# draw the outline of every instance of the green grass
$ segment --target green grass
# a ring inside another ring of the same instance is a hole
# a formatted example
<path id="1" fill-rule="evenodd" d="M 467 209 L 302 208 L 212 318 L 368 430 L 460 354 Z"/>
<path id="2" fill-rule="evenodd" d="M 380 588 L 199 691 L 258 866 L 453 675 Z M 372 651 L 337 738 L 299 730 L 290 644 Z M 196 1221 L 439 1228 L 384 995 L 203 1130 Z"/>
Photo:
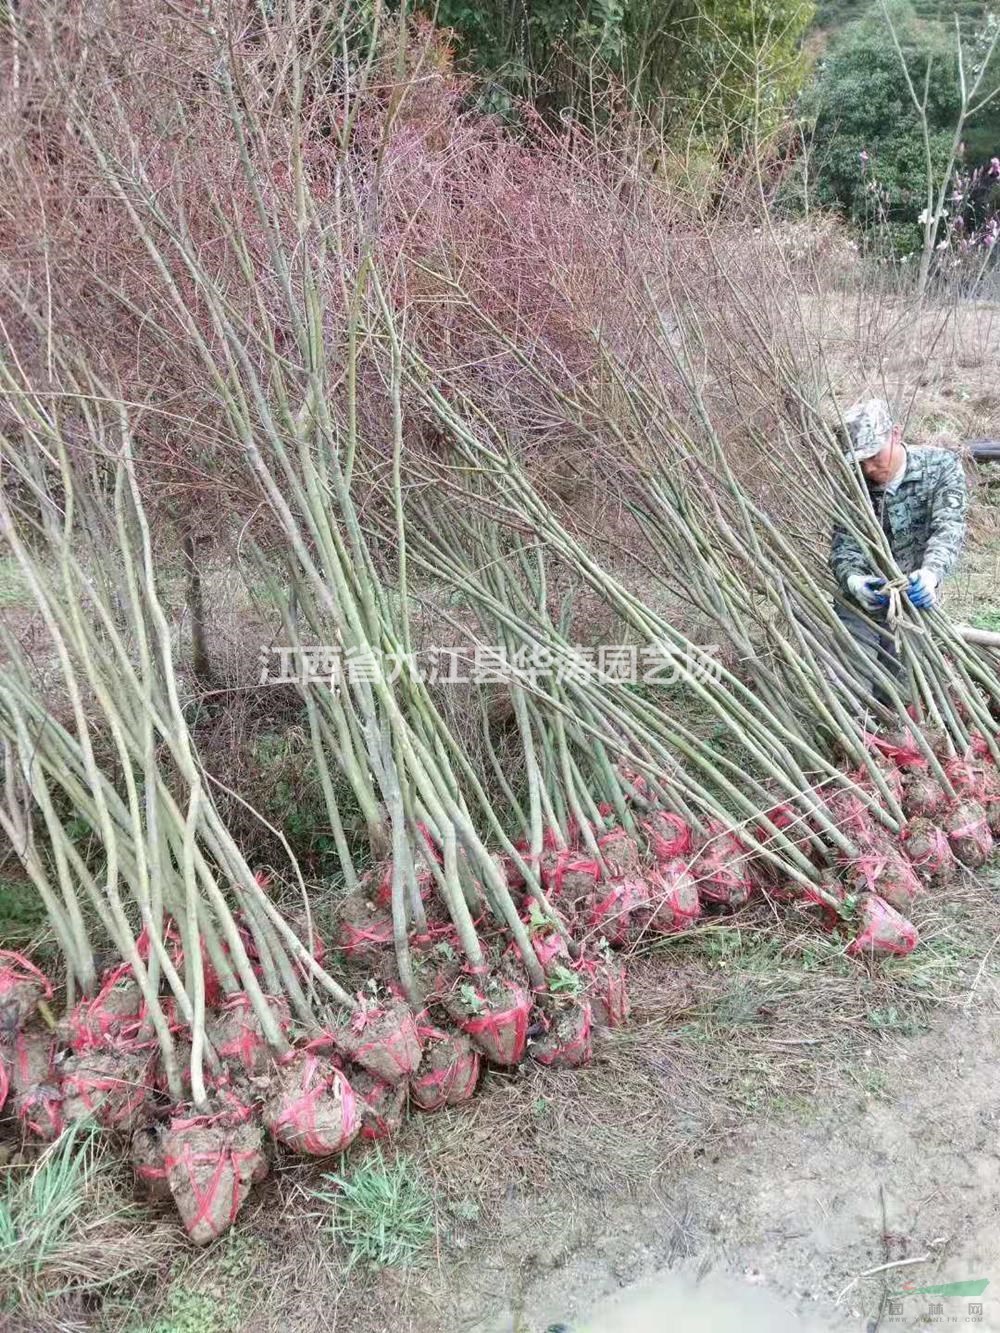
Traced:
<path id="1" fill-rule="evenodd" d="M 0 879 L 0 947 L 17 948 L 27 944 L 47 929 L 47 919 L 43 905 L 33 885 L 26 881 Z"/>
<path id="2" fill-rule="evenodd" d="M 7 1167 L 0 1176 L 0 1325 L 5 1314 L 31 1319 L 55 1299 L 69 1295 L 75 1300 L 121 1286 L 156 1268 L 176 1242 L 175 1228 L 149 1224 L 144 1211 L 132 1202 L 118 1185 L 117 1151 L 106 1146 L 90 1127 L 72 1126 L 29 1166 Z"/>
<path id="3" fill-rule="evenodd" d="M 74 1219 L 85 1201 L 88 1175 L 94 1168 L 93 1140 L 89 1134 L 71 1128 L 37 1163 L 34 1168 L 24 1173 L 12 1172 L 6 1175 L 3 1194 L 0 1198 L 0 1272 L 4 1279 L 0 1287 L 16 1296 L 25 1281 L 36 1281 L 51 1263 L 62 1254 L 72 1234 Z"/>
<path id="4" fill-rule="evenodd" d="M 330 1188 L 314 1192 L 314 1199 L 330 1209 L 329 1223 L 335 1238 L 348 1251 L 348 1267 L 360 1264 L 375 1268 L 403 1266 L 415 1263 L 434 1234 L 433 1198 L 413 1160 L 402 1155 L 389 1164 L 378 1152 L 356 1166 L 349 1175 L 329 1173 L 323 1177 Z"/>
<path id="5" fill-rule="evenodd" d="M 266 1249 L 262 1241 L 243 1228 L 235 1228 L 206 1250 L 194 1252 L 187 1250 L 179 1252 L 168 1281 L 162 1281 L 143 1293 L 141 1302 L 134 1302 L 115 1311 L 110 1302 L 105 1304 L 105 1326 L 117 1330 L 124 1327 L 128 1333 L 241 1333 L 253 1313 L 266 1298 L 260 1284 L 260 1275 L 268 1272 Z"/>
<path id="6" fill-rule="evenodd" d="M 151 1324 L 135 1327 L 132 1333 L 237 1333 L 239 1314 L 223 1301 L 211 1294 L 182 1287 L 173 1287 L 170 1292 L 160 1316 Z"/>
<path id="7" fill-rule="evenodd" d="M 13 557 L 0 558 L 0 609 L 9 609 L 30 603 L 31 599 L 26 583 L 19 567 Z"/>

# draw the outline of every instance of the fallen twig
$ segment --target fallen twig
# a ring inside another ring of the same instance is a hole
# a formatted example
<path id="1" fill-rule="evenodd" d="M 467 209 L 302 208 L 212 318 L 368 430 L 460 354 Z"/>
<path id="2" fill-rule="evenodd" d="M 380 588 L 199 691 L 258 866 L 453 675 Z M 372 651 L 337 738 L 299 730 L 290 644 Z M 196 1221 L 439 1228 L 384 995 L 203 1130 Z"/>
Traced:
<path id="1" fill-rule="evenodd" d="M 923 1256 L 893 1261 L 876 1266 L 856 1275 L 838 1295 L 835 1302 L 839 1304 L 850 1291 L 863 1279 L 888 1270 L 904 1266 L 911 1266 L 927 1262 L 933 1255 L 927 1254 Z"/>

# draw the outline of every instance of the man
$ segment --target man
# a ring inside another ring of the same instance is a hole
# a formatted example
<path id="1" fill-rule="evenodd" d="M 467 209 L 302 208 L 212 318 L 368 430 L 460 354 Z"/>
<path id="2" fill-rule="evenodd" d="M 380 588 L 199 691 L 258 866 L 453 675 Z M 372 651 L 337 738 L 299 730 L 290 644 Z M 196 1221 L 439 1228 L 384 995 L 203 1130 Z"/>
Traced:
<path id="1" fill-rule="evenodd" d="M 847 457 L 859 463 L 872 505 L 899 569 L 909 577 L 905 592 L 912 606 L 924 611 L 936 603 L 943 580 L 954 567 L 964 541 L 968 503 L 965 478 L 958 456 L 944 449 L 907 447 L 885 400 L 873 399 L 854 404 L 844 415 Z M 843 528 L 835 524 L 830 561 L 835 578 L 847 598 L 864 612 L 868 621 L 845 607 L 838 611 L 852 634 L 872 658 L 895 674 L 896 661 L 894 635 L 884 629 L 889 602 L 885 579 L 875 573 L 860 543 Z"/>

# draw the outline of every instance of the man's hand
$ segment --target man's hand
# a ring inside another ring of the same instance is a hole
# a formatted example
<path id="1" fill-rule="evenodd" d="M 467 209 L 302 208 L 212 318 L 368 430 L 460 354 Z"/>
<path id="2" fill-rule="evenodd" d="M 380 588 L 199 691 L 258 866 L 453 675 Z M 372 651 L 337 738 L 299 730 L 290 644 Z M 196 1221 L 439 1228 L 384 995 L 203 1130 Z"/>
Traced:
<path id="1" fill-rule="evenodd" d="M 883 591 L 886 585 L 885 579 L 877 576 L 858 574 L 853 574 L 847 577 L 847 588 L 852 597 L 865 609 L 871 611 L 877 610 L 888 606 L 889 599 L 887 594 Z"/>
<path id="2" fill-rule="evenodd" d="M 908 579 L 909 585 L 907 590 L 909 599 L 913 606 L 919 609 L 928 609 L 935 604 L 938 584 L 939 580 L 936 572 L 926 567 L 909 574 Z"/>

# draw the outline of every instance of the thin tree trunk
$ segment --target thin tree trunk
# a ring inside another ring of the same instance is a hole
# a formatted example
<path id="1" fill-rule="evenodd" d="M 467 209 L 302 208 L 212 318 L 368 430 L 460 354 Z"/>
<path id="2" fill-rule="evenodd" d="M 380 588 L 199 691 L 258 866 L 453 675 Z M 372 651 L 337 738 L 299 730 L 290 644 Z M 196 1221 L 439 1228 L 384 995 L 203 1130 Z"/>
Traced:
<path id="1" fill-rule="evenodd" d="M 190 622 L 192 661 L 193 673 L 200 684 L 207 686 L 214 684 L 214 675 L 208 650 L 201 573 L 197 562 L 195 541 L 191 531 L 187 529 L 182 536 L 182 550 L 186 580 L 185 593 L 186 606 Z"/>

